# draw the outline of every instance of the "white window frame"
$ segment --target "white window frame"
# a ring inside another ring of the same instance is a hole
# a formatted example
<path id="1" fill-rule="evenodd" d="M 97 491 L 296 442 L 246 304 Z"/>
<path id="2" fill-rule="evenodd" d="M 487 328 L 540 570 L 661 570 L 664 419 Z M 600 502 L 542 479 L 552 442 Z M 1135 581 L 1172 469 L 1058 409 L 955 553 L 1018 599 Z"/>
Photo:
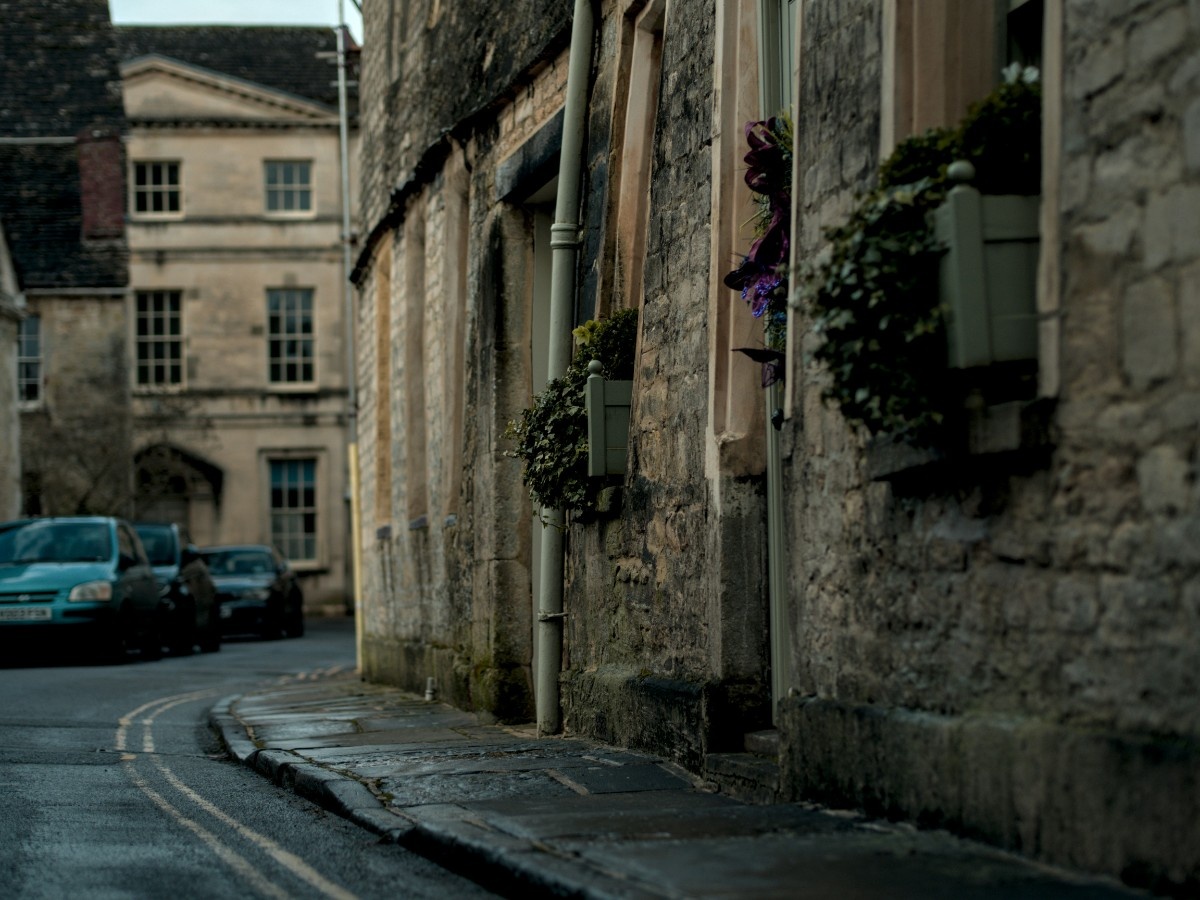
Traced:
<path id="1" fill-rule="evenodd" d="M 138 391 L 177 390 L 184 386 L 185 372 L 183 355 L 184 331 L 182 289 L 140 289 L 134 292 L 134 385 Z M 152 376 L 156 368 L 166 367 L 168 377 L 141 379 L 144 366 Z M 152 306 L 161 300 L 163 308 L 143 311 L 142 303 L 145 298 Z M 166 348 L 167 356 L 155 358 L 155 350 Z M 178 371 L 174 381 L 169 377 L 172 366 Z M 143 320 L 150 325 L 144 335 L 141 328 Z M 172 321 L 177 329 L 173 334 L 169 331 Z M 155 325 L 162 325 L 162 330 L 155 332 Z M 175 352 L 173 360 L 169 352 L 172 348 Z M 148 352 L 143 360 L 143 350 Z"/>
<path id="2" fill-rule="evenodd" d="M 264 214 L 273 218 L 307 218 L 315 215 L 315 200 L 312 173 L 314 162 L 310 159 L 266 159 L 263 166 L 264 200 Z M 272 209 L 272 200 L 277 200 L 280 205 Z M 288 180 L 294 174 L 296 181 Z"/>
<path id="3" fill-rule="evenodd" d="M 18 333 L 17 369 L 17 388 L 18 408 L 23 409 L 36 409 L 44 404 L 44 368 L 45 364 L 44 339 L 41 316 L 37 314 L 29 314 L 20 321 Z M 33 346 L 30 354 L 30 337 L 28 330 L 30 323 L 36 324 L 36 332 L 32 337 Z M 26 397 L 27 386 L 32 386 L 35 396 L 31 398 Z M 32 377 L 26 373 L 32 369 Z"/>
<path id="4" fill-rule="evenodd" d="M 313 288 L 285 287 L 267 289 L 267 379 L 272 389 L 308 388 L 316 383 L 315 322 L 315 292 Z M 300 367 L 297 377 L 287 377 L 287 369 L 292 366 Z M 291 316 L 298 314 L 303 317 L 295 322 L 300 327 L 293 327 Z M 275 308 L 276 299 L 280 302 L 280 309 Z"/>
<path id="5" fill-rule="evenodd" d="M 145 159 L 133 161 L 130 182 L 130 210 L 133 217 L 158 219 L 183 217 L 182 162 L 176 159 Z M 151 208 L 139 209 L 139 200 L 144 198 L 148 207 L 153 207 L 153 199 L 160 195 L 164 201 L 164 207 L 169 207 L 172 197 L 175 205 L 175 209 L 167 208 L 156 210 Z M 147 183 L 139 185 L 138 180 L 139 172 L 144 169 L 147 174 Z M 161 173 L 161 182 L 153 183 L 152 178 L 156 173 Z"/>
<path id="6" fill-rule="evenodd" d="M 320 560 L 319 502 L 320 456 L 316 453 L 297 453 L 267 454 L 267 495 L 268 527 L 271 543 L 292 563 L 302 567 L 318 565 Z"/>

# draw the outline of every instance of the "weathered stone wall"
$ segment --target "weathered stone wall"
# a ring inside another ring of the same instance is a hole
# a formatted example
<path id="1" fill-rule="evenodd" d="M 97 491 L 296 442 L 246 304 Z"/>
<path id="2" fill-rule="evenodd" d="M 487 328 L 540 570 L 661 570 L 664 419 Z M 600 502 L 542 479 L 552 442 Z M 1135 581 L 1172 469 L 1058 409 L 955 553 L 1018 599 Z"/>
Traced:
<path id="1" fill-rule="evenodd" d="M 19 324 L 22 313 L 15 304 L 16 292 L 15 278 L 10 281 L 11 268 L 3 240 L 3 234 L 0 230 L 0 397 L 7 398 L 0 402 L 0 505 L 0 517 L 7 519 L 16 518 L 20 511 L 21 502 L 20 479 L 20 418 L 18 412 L 17 355 Z"/>
<path id="2" fill-rule="evenodd" d="M 41 515 L 67 515 L 85 513 L 132 515 L 132 488 L 129 462 L 132 457 L 125 297 L 119 289 L 90 296 L 28 296 L 28 312 L 41 318 L 45 401 L 38 407 L 21 413 L 21 450 L 24 472 L 36 472 L 41 480 Z"/>
<path id="3" fill-rule="evenodd" d="M 445 10 L 429 30 L 414 29 L 420 10 L 368 5 L 364 57 L 363 186 L 366 247 L 359 261 L 362 496 L 367 509 L 374 494 L 376 391 L 390 390 L 392 515 L 387 522 L 364 520 L 366 665 L 368 676 L 420 689 L 431 674 L 456 702 L 508 719 L 531 715 L 533 521 L 518 462 L 506 456 L 501 431 L 530 402 L 533 272 L 529 192 L 554 173 L 555 123 L 566 82 L 567 6 L 506 10 L 492 17 L 487 3 Z M 573 522 L 568 537 L 564 711 L 568 728 L 658 749 L 696 764 L 708 745 L 715 711 L 748 702 L 730 697 L 722 678 L 763 705 L 761 486 L 753 477 L 716 486 L 704 478 L 709 412 L 707 306 L 714 272 L 710 264 L 714 3 L 672 3 L 665 26 L 662 95 L 654 140 L 639 386 L 631 436 L 635 474 L 613 508 L 594 522 Z M 601 5 L 589 100 L 577 319 L 609 305 L 596 292 L 613 279 L 602 248 L 612 245 L 609 203 L 614 113 L 623 114 L 621 44 L 625 3 Z M 403 398 L 412 349 L 406 347 L 403 290 L 406 230 L 417 204 L 425 217 L 423 378 L 428 385 L 424 436 L 431 515 L 420 529 L 404 516 L 414 487 L 407 471 L 415 421 Z M 464 381 L 457 387 L 450 372 L 450 327 L 439 262 L 446 168 L 459 158 L 470 175 Z M 392 238 L 389 387 L 373 357 L 374 254 L 387 234 Z M 460 446 L 448 444 L 453 429 L 436 415 L 441 388 L 464 391 L 465 415 Z M 714 636 L 737 616 L 751 622 L 752 647 L 718 648 Z M 444 519 L 435 515 L 455 479 L 455 465 L 463 471 L 455 514 Z M 451 45 L 457 61 L 451 74 L 436 57 Z M 718 589 L 742 600 L 722 606 L 709 595 Z"/>
<path id="4" fill-rule="evenodd" d="M 1195 304 L 1200 253 L 1197 117 L 1200 11 L 1183 2 L 1100 4 L 1067 1 L 1064 5 L 1062 120 L 1059 220 L 1061 272 L 1061 361 L 1050 452 L 1031 459 L 982 459 L 938 469 L 909 485 L 869 479 L 863 440 L 819 399 L 823 375 L 797 359 L 800 409 L 787 427 L 793 697 L 783 706 L 785 781 L 793 792 L 956 827 L 1027 853 L 1145 881 L 1200 878 L 1195 793 L 1200 717 L 1196 701 L 1200 666 L 1197 441 L 1200 414 Z M 801 246 L 819 250 L 821 228 L 841 221 L 854 192 L 870 184 L 877 136 L 881 27 L 876 3 L 806 4 L 797 128 L 803 165 Z"/>
<path id="5" fill-rule="evenodd" d="M 390 508 L 364 519 L 364 667 L 369 677 L 420 690 L 431 675 L 445 698 L 498 719 L 519 720 L 532 716 L 531 517 L 518 462 L 505 456 L 500 434 L 531 397 L 531 245 L 529 212 L 515 199 L 502 197 L 496 180 L 506 161 L 537 137 L 561 106 L 566 74 L 564 39 L 570 10 L 551 4 L 517 7 L 478 3 L 448 7 L 396 4 L 368 7 L 367 33 L 380 36 L 364 50 L 363 191 L 367 250 L 359 261 L 362 486 L 363 507 L 375 510 L 377 460 L 386 453 L 391 474 Z M 377 307 L 378 251 L 389 240 L 391 267 L 387 317 Z M 375 358 L 374 323 L 386 319 L 391 332 L 388 363 Z M 391 425 L 382 437 L 375 426 L 380 391 L 386 391 Z"/>
<path id="6" fill-rule="evenodd" d="M 496 106 L 506 104 L 539 61 L 553 60 L 567 44 L 571 14 L 571 4 L 542 0 L 516 5 L 496 0 L 447 3 L 437 0 L 402 3 L 391 0 L 374 0 L 365 4 L 362 89 L 364 133 L 362 156 L 363 186 L 363 220 L 368 230 L 387 213 L 391 190 L 413 178 L 423 157 L 442 141 L 444 133 L 469 129 L 476 116 L 489 120 Z"/>
<path id="7" fill-rule="evenodd" d="M 643 302 L 630 436 L 630 475 L 596 523 L 575 523 L 570 530 L 563 713 L 568 728 L 625 744 L 652 748 L 698 768 L 704 752 L 721 740 L 738 740 L 749 723 L 746 706 L 764 705 L 765 651 L 761 486 L 755 478 L 732 484 L 706 478 L 705 457 L 709 441 L 708 312 L 711 279 L 725 274 L 721 264 L 710 259 L 712 203 L 716 8 L 707 0 L 670 3 L 663 29 L 661 90 L 653 141 Z M 601 33 L 600 67 L 592 97 L 593 137 L 601 132 L 601 114 L 610 115 L 616 63 L 616 23 L 608 21 Z M 588 209 L 597 231 L 616 226 L 599 215 L 609 171 L 599 145 L 594 150 Z M 737 615 L 759 623 L 749 666 L 727 664 L 739 654 L 721 641 L 746 629 L 723 620 Z M 599 251 L 584 256 L 597 267 Z M 722 603 L 726 594 L 736 595 L 737 603 Z M 601 280 L 591 273 L 585 287 Z"/>

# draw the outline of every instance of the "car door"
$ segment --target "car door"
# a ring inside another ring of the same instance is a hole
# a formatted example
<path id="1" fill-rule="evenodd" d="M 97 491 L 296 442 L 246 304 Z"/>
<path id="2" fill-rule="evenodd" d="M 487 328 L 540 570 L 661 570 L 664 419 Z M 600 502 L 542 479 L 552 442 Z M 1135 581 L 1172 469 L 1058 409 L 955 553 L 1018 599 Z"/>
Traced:
<path id="1" fill-rule="evenodd" d="M 158 585 L 140 539 L 128 524 L 119 521 L 117 528 L 118 562 L 121 590 L 139 619 L 148 622 L 156 618 L 158 606 Z"/>

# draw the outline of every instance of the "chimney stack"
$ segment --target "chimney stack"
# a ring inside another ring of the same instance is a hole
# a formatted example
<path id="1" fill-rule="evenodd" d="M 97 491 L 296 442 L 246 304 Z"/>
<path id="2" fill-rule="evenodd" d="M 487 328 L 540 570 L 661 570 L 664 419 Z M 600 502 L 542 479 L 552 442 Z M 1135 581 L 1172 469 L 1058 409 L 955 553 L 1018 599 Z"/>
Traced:
<path id="1" fill-rule="evenodd" d="M 96 240 L 121 238 L 125 230 L 125 180 L 124 149 L 118 129 L 106 126 L 86 128 L 76 135 L 81 191 L 83 240 Z"/>

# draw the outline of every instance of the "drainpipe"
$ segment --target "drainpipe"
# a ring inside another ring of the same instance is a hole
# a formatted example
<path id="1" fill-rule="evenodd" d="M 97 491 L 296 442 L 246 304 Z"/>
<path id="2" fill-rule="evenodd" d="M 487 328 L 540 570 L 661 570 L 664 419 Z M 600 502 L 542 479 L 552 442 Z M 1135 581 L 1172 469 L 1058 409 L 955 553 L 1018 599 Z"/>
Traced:
<path id="1" fill-rule="evenodd" d="M 350 275 L 352 270 L 351 247 L 354 238 L 351 228 L 347 93 L 346 25 L 343 0 L 339 0 L 337 42 L 340 178 L 341 186 L 343 271 L 342 276 L 345 340 L 347 400 L 347 455 L 351 540 L 351 588 L 353 595 L 356 641 L 356 659 L 358 670 L 362 674 L 363 619 L 361 591 L 361 540 L 359 490 L 359 464 L 357 442 L 357 408 L 354 305 Z"/>
<path id="2" fill-rule="evenodd" d="M 555 216 L 550 242 L 552 257 L 548 368 L 550 378 L 560 377 L 568 367 L 571 357 L 578 250 L 581 245 L 579 220 L 583 146 L 594 29 L 592 0 L 576 0 L 572 27 Z M 561 730 L 559 687 L 563 640 L 564 538 L 564 517 L 562 509 L 543 509 L 544 531 L 539 563 L 541 580 L 537 633 L 539 654 L 535 685 L 538 734 L 555 734 Z"/>

